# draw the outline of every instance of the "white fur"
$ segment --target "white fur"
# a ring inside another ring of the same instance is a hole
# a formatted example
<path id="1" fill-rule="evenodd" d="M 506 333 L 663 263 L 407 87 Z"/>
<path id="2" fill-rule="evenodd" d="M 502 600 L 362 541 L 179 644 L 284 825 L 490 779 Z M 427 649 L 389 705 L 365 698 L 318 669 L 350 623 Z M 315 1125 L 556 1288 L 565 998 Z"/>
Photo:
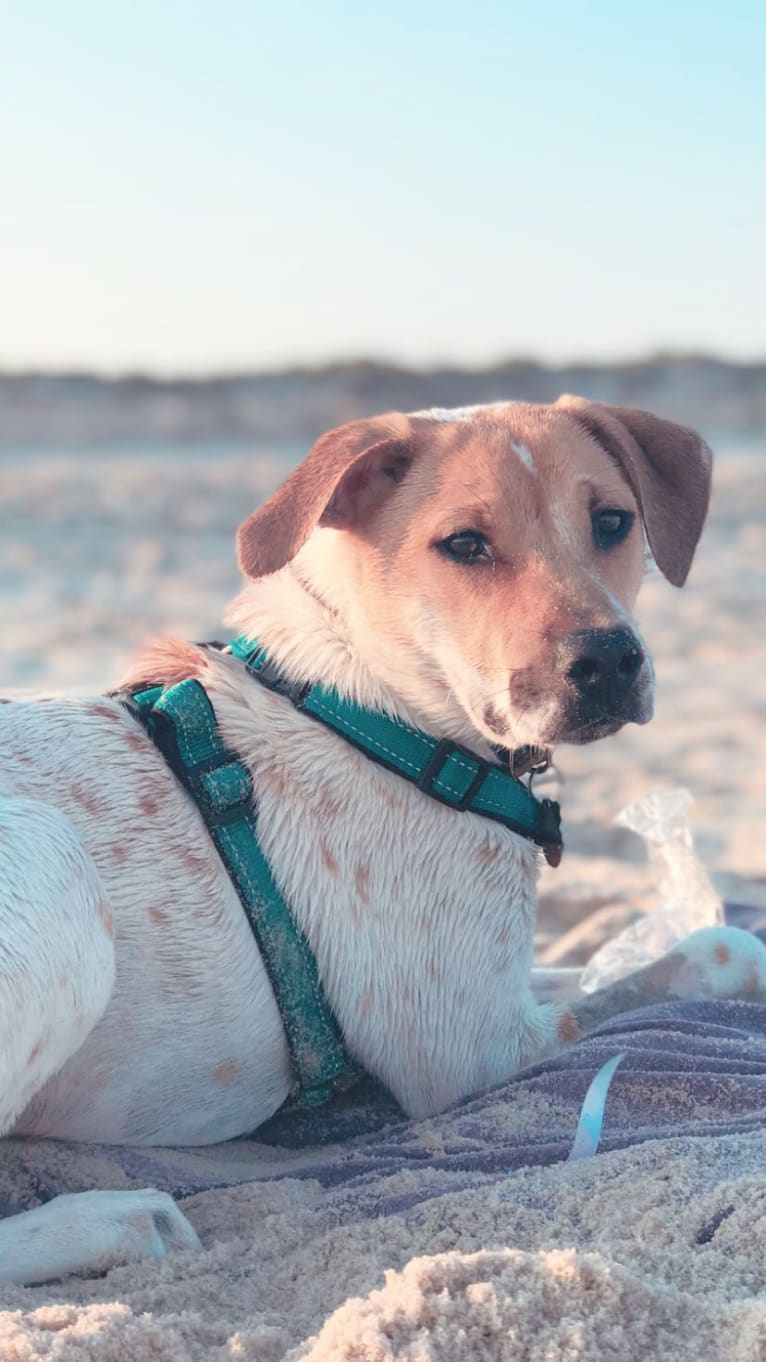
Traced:
<path id="1" fill-rule="evenodd" d="M 511 447 L 518 457 L 522 465 L 531 472 L 535 472 L 534 459 L 532 453 L 528 447 L 524 444 L 516 442 L 511 442 Z"/>
<path id="2" fill-rule="evenodd" d="M 463 407 L 449 408 L 436 408 L 426 409 L 410 414 L 416 418 L 428 419 L 439 422 L 464 422 L 472 420 L 479 414 L 507 405 L 505 402 L 475 404 Z"/>

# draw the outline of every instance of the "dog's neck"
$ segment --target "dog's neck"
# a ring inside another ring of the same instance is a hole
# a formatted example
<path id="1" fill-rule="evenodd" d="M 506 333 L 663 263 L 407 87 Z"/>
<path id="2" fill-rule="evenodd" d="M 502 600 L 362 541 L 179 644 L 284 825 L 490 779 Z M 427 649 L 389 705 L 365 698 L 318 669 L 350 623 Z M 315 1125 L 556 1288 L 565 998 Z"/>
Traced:
<path id="1" fill-rule="evenodd" d="M 363 707 L 384 712 L 434 736 L 459 742 L 487 759 L 494 760 L 492 748 L 471 723 L 444 680 L 404 635 L 398 638 L 393 630 L 380 631 L 370 618 L 349 561 L 343 561 L 327 532 L 311 541 L 293 562 L 274 575 L 249 582 L 230 608 L 226 622 L 240 633 L 263 644 L 291 680 L 317 682 L 337 689 Z"/>

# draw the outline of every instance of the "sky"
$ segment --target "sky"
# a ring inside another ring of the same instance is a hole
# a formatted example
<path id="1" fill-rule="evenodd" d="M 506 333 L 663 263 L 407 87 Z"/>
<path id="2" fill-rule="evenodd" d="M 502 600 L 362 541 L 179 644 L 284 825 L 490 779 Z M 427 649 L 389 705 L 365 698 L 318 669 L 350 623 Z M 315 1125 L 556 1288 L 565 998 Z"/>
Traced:
<path id="1" fill-rule="evenodd" d="M 512 0 L 386 0 L 385 4 L 272 0 L 96 0 L 0 0 L 0 366 L 201 373 L 368 356 L 413 363 L 486 363 L 510 356 L 611 361 L 661 349 L 704 351 L 742 359 L 766 358 L 766 8 L 761 0 L 523 3 Z"/>

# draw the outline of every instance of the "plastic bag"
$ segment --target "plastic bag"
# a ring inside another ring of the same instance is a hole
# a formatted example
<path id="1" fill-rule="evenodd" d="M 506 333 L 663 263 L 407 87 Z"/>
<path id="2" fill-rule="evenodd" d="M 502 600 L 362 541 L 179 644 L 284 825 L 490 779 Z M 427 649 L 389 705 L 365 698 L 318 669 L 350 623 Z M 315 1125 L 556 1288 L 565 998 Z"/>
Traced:
<path id="1" fill-rule="evenodd" d="M 647 842 L 650 861 L 658 880 L 658 907 L 599 949 L 584 968 L 579 983 L 584 992 L 589 992 L 613 982 L 668 952 L 682 939 L 699 928 L 719 925 L 724 922 L 723 906 L 695 852 L 687 815 L 694 798 L 686 788 L 675 788 L 651 794 L 624 809 L 615 822 L 636 832 Z"/>

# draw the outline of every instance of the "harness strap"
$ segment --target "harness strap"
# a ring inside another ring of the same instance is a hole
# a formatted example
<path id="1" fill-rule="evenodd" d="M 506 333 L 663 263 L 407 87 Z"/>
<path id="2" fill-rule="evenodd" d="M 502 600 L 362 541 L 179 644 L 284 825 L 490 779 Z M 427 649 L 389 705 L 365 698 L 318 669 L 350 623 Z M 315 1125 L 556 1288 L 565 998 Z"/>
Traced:
<path id="1" fill-rule="evenodd" d="M 258 838 L 256 801 L 249 772 L 237 753 L 227 750 L 220 735 L 213 706 L 200 682 L 188 678 L 167 690 L 157 685 L 122 699 L 143 726 L 198 807 L 212 839 L 239 896 L 254 935 L 280 1009 L 295 1079 L 291 1100 L 299 1106 L 317 1106 L 329 1100 L 335 1089 L 348 1087 L 361 1076 L 361 1071 L 346 1055 L 337 1024 L 324 995 L 315 960 L 273 878 Z"/>
<path id="2" fill-rule="evenodd" d="M 502 767 L 486 762 L 456 742 L 436 739 L 384 714 L 365 710 L 336 692 L 315 684 L 297 685 L 287 680 L 268 656 L 267 650 L 251 639 L 239 638 L 230 645 L 232 654 L 244 663 L 249 673 L 263 685 L 289 699 L 298 710 L 325 725 L 376 762 L 415 784 L 419 789 L 454 810 L 472 812 L 498 822 L 540 846 L 552 867 L 560 863 L 562 851 L 559 804 L 549 799 L 538 800 L 527 786 Z"/>

